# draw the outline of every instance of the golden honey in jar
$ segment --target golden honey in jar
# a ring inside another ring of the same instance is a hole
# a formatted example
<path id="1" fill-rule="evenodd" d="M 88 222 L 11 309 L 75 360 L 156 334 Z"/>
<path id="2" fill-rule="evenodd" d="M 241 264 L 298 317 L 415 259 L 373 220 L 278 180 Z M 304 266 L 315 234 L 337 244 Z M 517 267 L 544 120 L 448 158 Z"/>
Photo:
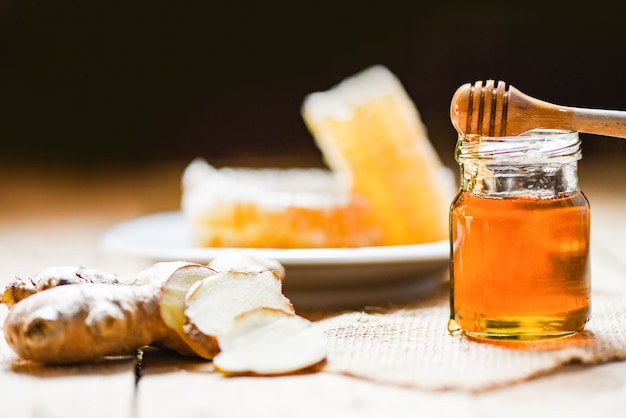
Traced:
<path id="1" fill-rule="evenodd" d="M 461 188 L 451 206 L 450 217 L 451 268 L 451 309 L 449 331 L 477 338 L 527 340 L 566 336 L 582 331 L 590 316 L 590 264 L 589 260 L 590 218 L 589 203 L 578 186 L 577 163 L 581 156 L 580 141 L 577 133 L 557 130 L 535 130 L 516 137 L 499 137 L 461 136 L 456 146 L 456 159 L 461 169 Z"/>

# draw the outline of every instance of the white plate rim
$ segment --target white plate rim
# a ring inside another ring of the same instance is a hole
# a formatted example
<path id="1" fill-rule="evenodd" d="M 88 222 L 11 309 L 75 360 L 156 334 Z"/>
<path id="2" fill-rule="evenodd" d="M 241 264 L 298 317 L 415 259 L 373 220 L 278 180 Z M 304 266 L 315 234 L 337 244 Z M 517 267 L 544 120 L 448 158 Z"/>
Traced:
<path id="1" fill-rule="evenodd" d="M 101 238 L 101 246 L 108 251 L 164 261 L 182 260 L 191 261 L 202 260 L 206 262 L 234 248 L 197 247 L 193 245 L 190 239 L 184 236 L 184 219 L 181 211 L 168 211 L 144 215 L 116 224 L 106 231 Z M 253 251 L 260 256 L 277 260 L 286 266 L 291 265 L 340 265 L 436 262 L 448 262 L 450 253 L 448 240 L 427 243 L 407 245 L 348 248 L 313 248 L 291 249 L 257 248 L 247 250 Z M 149 241 L 139 233 L 147 231 L 163 231 L 156 236 L 162 240 L 167 231 L 174 231 L 178 236 L 172 245 L 157 241 Z"/>

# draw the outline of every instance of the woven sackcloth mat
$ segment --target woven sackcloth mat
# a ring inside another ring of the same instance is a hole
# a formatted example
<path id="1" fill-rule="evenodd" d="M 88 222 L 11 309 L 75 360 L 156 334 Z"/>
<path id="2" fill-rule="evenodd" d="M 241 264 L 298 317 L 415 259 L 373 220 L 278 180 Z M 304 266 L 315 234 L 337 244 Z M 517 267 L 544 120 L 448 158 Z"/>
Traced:
<path id="1" fill-rule="evenodd" d="M 569 363 L 595 364 L 626 359 L 626 295 L 597 294 L 592 300 L 592 318 L 583 332 L 575 336 L 532 343 L 494 343 L 480 342 L 460 336 L 451 336 L 446 330 L 449 313 L 448 299 L 440 295 L 413 306 L 382 313 L 350 312 L 317 321 L 330 340 L 330 351 L 325 371 L 339 373 L 384 383 L 431 390 L 457 390 L 480 391 L 503 386 L 552 372 Z"/>

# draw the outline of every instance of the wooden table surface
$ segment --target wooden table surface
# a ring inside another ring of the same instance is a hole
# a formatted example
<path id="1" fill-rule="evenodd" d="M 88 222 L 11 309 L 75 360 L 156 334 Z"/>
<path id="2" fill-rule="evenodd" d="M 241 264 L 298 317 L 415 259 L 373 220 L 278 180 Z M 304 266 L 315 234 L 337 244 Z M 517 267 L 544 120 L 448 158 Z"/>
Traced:
<path id="1" fill-rule="evenodd" d="M 210 363 L 181 357 L 159 350 L 146 349 L 139 380 L 134 358 L 122 358 L 114 362 L 66 367 L 43 367 L 19 360 L 0 338 L 0 417 L 23 417 L 215 417 L 280 416 L 315 417 L 323 415 L 364 417 L 373 416 L 469 416 L 473 417 L 520 416 L 621 416 L 626 405 L 626 362 L 615 362 L 591 367 L 578 365 L 568 366 L 552 374 L 502 388 L 480 393 L 453 391 L 433 392 L 379 384 L 346 376 L 324 373 L 269 378 L 259 377 L 225 378 L 213 371 Z M 107 253 L 100 246 L 100 236 L 116 223 L 154 212 L 179 209 L 180 175 L 186 163 L 161 163 L 137 167 L 79 167 L 68 169 L 15 164 L 2 167 L 0 182 L 0 286 L 17 276 L 27 276 L 53 265 L 81 265 L 121 274 L 131 274 L 152 264 L 147 260 Z M 580 167 L 580 183 L 592 206 L 592 270 L 595 285 L 626 292 L 626 259 L 622 245 L 626 232 L 626 171 L 621 156 L 608 154 L 582 160 Z M 0 321 L 6 316 L 6 307 L 0 305 Z"/>

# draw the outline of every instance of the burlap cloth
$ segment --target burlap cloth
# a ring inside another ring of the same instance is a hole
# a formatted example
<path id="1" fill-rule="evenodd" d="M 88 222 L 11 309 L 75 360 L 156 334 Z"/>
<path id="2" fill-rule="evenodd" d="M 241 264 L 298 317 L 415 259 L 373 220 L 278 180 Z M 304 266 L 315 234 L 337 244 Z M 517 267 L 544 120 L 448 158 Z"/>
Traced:
<path id="1" fill-rule="evenodd" d="M 482 391 L 521 381 L 552 372 L 570 363 L 595 364 L 626 359 L 626 296 L 622 294 L 614 295 L 602 293 L 592 295 L 592 318 L 583 332 L 576 336 L 533 343 L 487 343 L 449 335 L 446 328 L 450 310 L 446 292 L 437 295 L 405 308 L 373 313 L 362 311 L 347 312 L 315 322 L 324 330 L 330 341 L 330 353 L 324 370 L 384 383 L 431 390 L 452 390 Z"/>

